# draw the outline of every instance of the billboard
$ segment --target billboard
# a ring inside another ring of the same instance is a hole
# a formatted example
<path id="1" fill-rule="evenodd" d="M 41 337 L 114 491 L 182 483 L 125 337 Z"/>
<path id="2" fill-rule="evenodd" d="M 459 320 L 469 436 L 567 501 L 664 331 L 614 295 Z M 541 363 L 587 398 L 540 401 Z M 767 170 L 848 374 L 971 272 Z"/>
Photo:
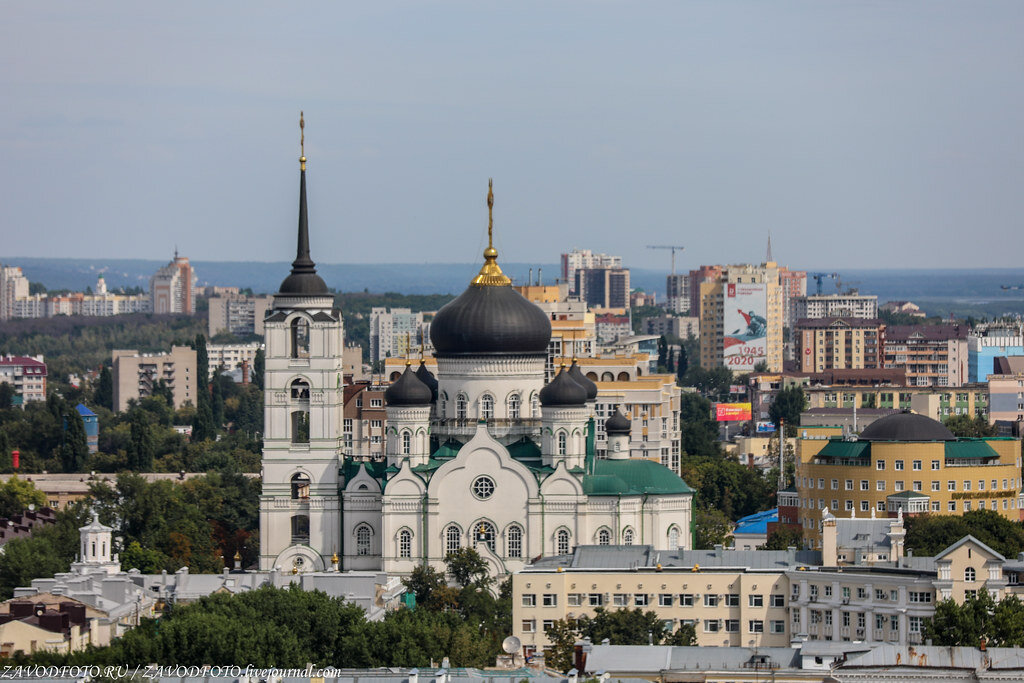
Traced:
<path id="1" fill-rule="evenodd" d="M 727 283 L 723 314 L 723 361 L 725 366 L 731 370 L 739 372 L 751 372 L 759 362 L 767 361 L 767 285 L 750 283 Z"/>
<path id="2" fill-rule="evenodd" d="M 751 403 L 719 403 L 715 404 L 716 416 L 716 421 L 738 421 L 751 420 L 752 408 Z"/>
<path id="3" fill-rule="evenodd" d="M 770 433 L 774 433 L 776 430 L 775 424 L 770 421 L 758 421 L 756 424 L 756 433 L 761 434 Z"/>

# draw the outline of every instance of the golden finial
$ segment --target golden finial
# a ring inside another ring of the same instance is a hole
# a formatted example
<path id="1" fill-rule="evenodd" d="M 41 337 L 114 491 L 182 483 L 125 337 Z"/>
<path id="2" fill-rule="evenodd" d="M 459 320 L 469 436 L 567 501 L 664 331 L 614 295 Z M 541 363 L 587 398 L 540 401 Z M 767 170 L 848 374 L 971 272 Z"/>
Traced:
<path id="1" fill-rule="evenodd" d="M 488 213 L 488 246 L 484 251 L 485 263 L 477 276 L 471 284 L 478 286 L 511 286 L 511 280 L 504 275 L 497 263 L 498 252 L 493 246 L 493 207 L 494 203 L 493 186 L 493 179 L 489 179 L 487 199 Z"/>
<path id="2" fill-rule="evenodd" d="M 332 555 L 332 556 L 331 560 L 332 564 L 338 564 L 339 560 L 339 558 L 337 552 L 335 551 Z"/>
<path id="3" fill-rule="evenodd" d="M 300 120 L 299 124 L 300 128 L 300 167 L 302 171 L 306 171 L 306 158 L 304 155 L 304 113 L 300 109 Z"/>

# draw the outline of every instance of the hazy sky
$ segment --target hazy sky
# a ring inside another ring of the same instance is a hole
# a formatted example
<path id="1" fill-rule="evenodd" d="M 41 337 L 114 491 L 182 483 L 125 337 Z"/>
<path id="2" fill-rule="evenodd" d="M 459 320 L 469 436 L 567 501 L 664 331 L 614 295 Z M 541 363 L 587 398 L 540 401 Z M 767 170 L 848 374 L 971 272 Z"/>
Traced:
<path id="1" fill-rule="evenodd" d="M 22 256 L 169 258 L 174 248 L 197 260 L 289 260 L 293 257 L 298 185 L 298 113 L 305 109 L 312 252 L 318 262 L 476 262 L 485 243 L 487 177 L 495 177 L 497 245 L 504 261 L 551 262 L 574 245 L 623 255 L 628 266 L 668 268 L 669 253 L 645 249 L 646 244 L 685 244 L 678 266 L 762 260 L 769 230 L 777 261 L 799 267 L 1019 266 L 1024 195 L 1024 2 L 881 1 L 877 2 L 682 2 L 252 2 L 75 2 L 4 2 L 0 16 L 0 261 Z"/>

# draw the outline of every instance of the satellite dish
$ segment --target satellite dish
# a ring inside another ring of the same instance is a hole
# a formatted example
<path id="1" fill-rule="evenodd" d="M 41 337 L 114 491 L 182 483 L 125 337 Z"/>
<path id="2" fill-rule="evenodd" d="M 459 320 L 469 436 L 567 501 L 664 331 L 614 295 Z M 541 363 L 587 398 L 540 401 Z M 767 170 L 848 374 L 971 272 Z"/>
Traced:
<path id="1" fill-rule="evenodd" d="M 508 654 L 515 654 L 521 649 L 521 642 L 519 638 L 515 636 L 510 636 L 505 638 L 502 644 L 503 651 Z"/>

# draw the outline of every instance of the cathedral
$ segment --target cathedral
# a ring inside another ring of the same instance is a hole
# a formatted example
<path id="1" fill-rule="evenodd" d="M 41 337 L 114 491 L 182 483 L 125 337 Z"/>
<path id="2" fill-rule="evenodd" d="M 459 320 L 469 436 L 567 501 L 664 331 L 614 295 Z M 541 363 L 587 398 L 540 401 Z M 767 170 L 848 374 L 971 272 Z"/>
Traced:
<path id="1" fill-rule="evenodd" d="M 377 570 L 402 575 L 425 563 L 443 570 L 445 555 L 466 546 L 477 549 L 496 577 L 522 568 L 536 557 L 570 553 L 575 545 L 648 544 L 661 551 L 692 548 L 691 507 L 693 491 L 670 469 L 629 452 L 630 422 L 618 411 L 607 421 L 608 457 L 595 457 L 595 386 L 574 363 L 544 384 L 545 359 L 552 329 L 546 313 L 518 293 L 501 270 L 493 240 L 493 192 L 488 189 L 488 242 L 482 267 L 465 291 L 438 312 L 429 330 L 437 364 L 436 378 L 423 364 L 410 363 L 386 391 L 386 458 L 379 462 L 359 462 L 342 454 L 344 326 L 342 315 L 310 256 L 306 195 L 306 158 L 301 156 L 297 255 L 265 318 L 265 422 L 260 513 L 260 568 L 286 571 Z"/>

